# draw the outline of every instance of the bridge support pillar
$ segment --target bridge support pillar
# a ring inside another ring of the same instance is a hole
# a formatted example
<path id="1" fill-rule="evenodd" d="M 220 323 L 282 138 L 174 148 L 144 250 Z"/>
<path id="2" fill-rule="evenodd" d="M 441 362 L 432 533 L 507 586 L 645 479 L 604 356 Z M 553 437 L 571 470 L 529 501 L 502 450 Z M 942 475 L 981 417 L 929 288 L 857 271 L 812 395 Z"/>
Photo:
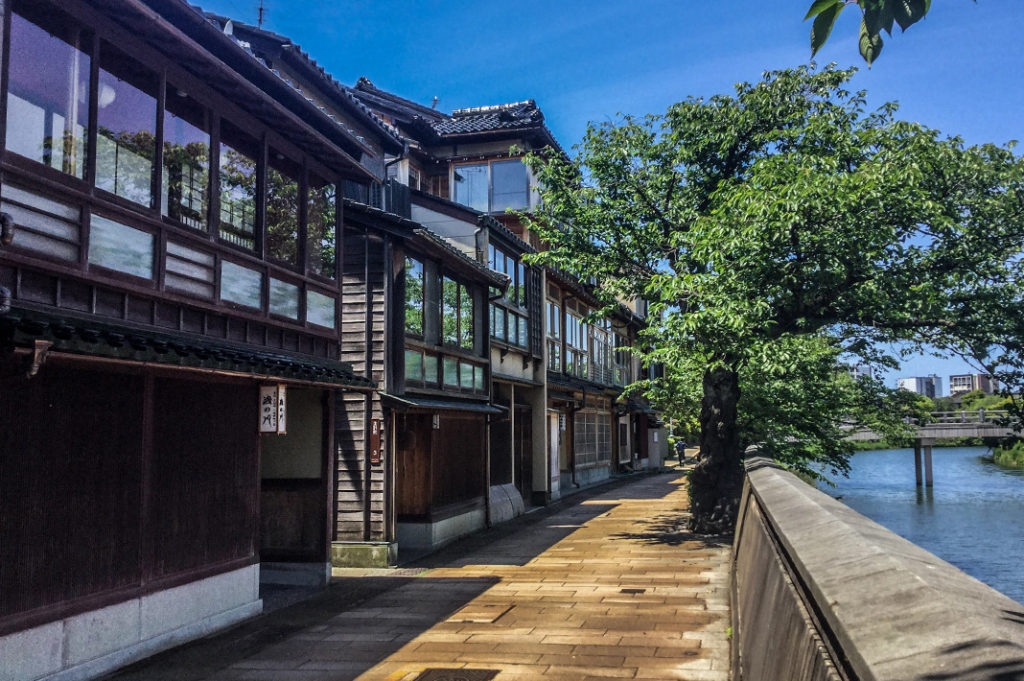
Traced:
<path id="1" fill-rule="evenodd" d="M 932 450 L 932 444 L 930 440 L 924 446 L 925 478 L 925 484 L 928 488 L 933 486 L 933 473 Z"/>
<path id="2" fill-rule="evenodd" d="M 920 439 L 915 439 L 914 446 L 914 460 L 915 472 L 916 486 L 922 486 L 922 445 Z"/>

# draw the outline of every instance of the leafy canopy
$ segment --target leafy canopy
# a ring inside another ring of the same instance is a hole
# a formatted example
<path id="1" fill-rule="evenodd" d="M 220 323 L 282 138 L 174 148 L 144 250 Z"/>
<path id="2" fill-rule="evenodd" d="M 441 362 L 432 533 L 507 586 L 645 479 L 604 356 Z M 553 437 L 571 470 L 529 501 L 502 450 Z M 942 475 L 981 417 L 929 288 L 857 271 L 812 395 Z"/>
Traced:
<path id="1" fill-rule="evenodd" d="M 704 424 L 703 444 L 731 428 L 743 428 L 738 443 L 765 442 L 800 461 L 821 456 L 842 466 L 844 450 L 836 424 L 863 406 L 860 420 L 888 417 L 893 426 L 913 405 L 899 405 L 897 396 L 869 384 L 862 398 L 828 402 L 811 383 L 831 372 L 840 356 L 893 367 L 899 359 L 886 350 L 896 342 L 908 353 L 929 346 L 975 358 L 986 366 L 1002 367 L 1002 380 L 1021 378 L 1024 313 L 1019 284 L 1024 227 L 1024 165 L 1008 146 L 969 147 L 920 124 L 897 120 L 894 103 L 868 112 L 864 93 L 845 89 L 854 71 L 828 68 L 805 67 L 769 73 L 759 82 L 737 84 L 736 95 L 686 99 L 662 114 L 590 125 L 572 163 L 556 157 L 530 159 L 541 186 L 543 207 L 529 224 L 552 248 L 539 256 L 543 262 L 600 282 L 605 299 L 642 297 L 652 303 L 651 327 L 644 336 L 646 360 L 664 362 L 676 393 L 702 392 L 696 376 L 717 369 L 738 373 L 744 397 L 736 423 Z M 793 439 L 804 438 L 803 454 L 797 454 Z M 803 415 L 786 405 L 807 404 Z M 815 432 L 814 418 L 828 421 Z"/>

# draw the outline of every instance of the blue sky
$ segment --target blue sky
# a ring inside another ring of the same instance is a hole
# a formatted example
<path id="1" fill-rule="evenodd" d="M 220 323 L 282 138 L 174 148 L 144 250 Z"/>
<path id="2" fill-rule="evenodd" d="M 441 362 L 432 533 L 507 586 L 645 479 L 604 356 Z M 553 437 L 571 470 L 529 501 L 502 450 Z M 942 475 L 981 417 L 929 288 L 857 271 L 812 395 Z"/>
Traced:
<path id="1" fill-rule="evenodd" d="M 797 2 L 666 0 L 559 2 L 528 0 L 503 2 L 356 0 L 330 2 L 263 0 L 268 13 L 264 27 L 290 37 L 342 82 L 351 84 L 364 75 L 380 87 L 427 105 L 437 96 L 441 110 L 535 99 L 544 111 L 548 125 L 566 149 L 579 141 L 588 121 L 614 120 L 616 113 L 653 114 L 686 97 L 732 92 L 733 83 L 756 80 L 764 70 L 796 66 L 809 60 L 809 22 L 801 21 L 811 0 Z M 853 85 L 867 90 L 872 105 L 895 99 L 901 103 L 901 117 L 920 122 L 973 143 L 1023 140 L 1024 102 L 1024 3 L 1020 0 L 940 0 L 925 20 L 887 40 L 880 59 L 869 71 L 857 54 L 857 8 L 847 8 L 817 60 L 861 67 Z M 963 362 L 923 357 L 907 360 L 899 375 L 951 374 L 968 371 Z M 255 24 L 257 0 L 204 0 L 203 8 Z"/>

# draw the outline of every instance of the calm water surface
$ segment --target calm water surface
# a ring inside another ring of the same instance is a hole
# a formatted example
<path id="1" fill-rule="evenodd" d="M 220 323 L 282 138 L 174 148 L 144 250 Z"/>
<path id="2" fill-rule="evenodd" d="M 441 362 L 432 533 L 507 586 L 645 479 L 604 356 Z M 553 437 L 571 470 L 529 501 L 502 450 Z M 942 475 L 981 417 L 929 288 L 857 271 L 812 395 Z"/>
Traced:
<path id="1" fill-rule="evenodd" d="M 912 449 L 881 450 L 857 453 L 852 457 L 850 477 L 836 480 L 837 486 L 821 489 L 868 517 L 1018 601 L 1024 603 L 1024 471 L 1003 469 L 982 459 L 990 451 L 982 446 L 956 448 L 936 448 L 933 453 L 934 485 L 932 489 L 916 488 Z"/>

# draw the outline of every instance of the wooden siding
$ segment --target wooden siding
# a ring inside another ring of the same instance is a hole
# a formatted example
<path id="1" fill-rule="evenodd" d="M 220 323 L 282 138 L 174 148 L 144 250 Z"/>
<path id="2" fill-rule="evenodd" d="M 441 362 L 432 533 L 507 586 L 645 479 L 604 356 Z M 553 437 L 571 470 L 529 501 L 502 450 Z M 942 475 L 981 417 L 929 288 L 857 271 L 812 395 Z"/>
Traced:
<path id="1" fill-rule="evenodd" d="M 0 356 L 0 420 L 18 427 L 0 429 L 0 547 L 16 560 L 0 561 L 0 632 L 15 630 L 256 561 L 258 474 L 258 442 L 255 431 L 255 384 L 168 378 L 146 369 L 106 369 L 101 371 L 51 359 L 33 379 L 25 379 L 23 355 Z"/>
<path id="2" fill-rule="evenodd" d="M 335 539 L 351 541 L 388 541 L 389 524 L 386 517 L 386 465 L 370 464 L 368 435 L 371 419 L 380 419 L 383 425 L 384 414 L 379 394 L 367 395 L 341 392 L 336 401 L 336 444 L 337 458 L 335 516 Z M 388 244 L 384 239 L 353 231 L 345 231 L 343 247 L 341 318 L 341 360 L 352 364 L 357 374 L 369 377 L 383 389 L 387 384 L 387 330 L 388 298 L 391 289 Z M 388 446 L 382 433 L 381 448 L 387 453 Z"/>

